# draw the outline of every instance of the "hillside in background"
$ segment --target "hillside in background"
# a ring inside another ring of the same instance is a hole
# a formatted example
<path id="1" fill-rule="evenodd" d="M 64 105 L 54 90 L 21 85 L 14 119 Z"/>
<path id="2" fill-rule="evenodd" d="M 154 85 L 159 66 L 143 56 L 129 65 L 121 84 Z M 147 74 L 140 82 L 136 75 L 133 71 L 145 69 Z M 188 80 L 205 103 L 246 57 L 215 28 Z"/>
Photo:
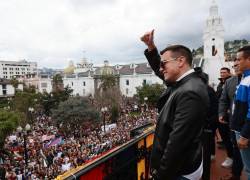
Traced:
<path id="1" fill-rule="evenodd" d="M 236 40 L 230 41 L 226 41 L 224 45 L 225 49 L 225 57 L 226 61 L 231 61 L 235 58 L 237 50 L 242 47 L 246 45 L 250 45 L 250 41 L 244 39 L 242 40 Z M 203 46 L 200 47 L 195 50 L 193 50 L 193 53 L 195 57 L 199 57 L 203 56 Z"/>

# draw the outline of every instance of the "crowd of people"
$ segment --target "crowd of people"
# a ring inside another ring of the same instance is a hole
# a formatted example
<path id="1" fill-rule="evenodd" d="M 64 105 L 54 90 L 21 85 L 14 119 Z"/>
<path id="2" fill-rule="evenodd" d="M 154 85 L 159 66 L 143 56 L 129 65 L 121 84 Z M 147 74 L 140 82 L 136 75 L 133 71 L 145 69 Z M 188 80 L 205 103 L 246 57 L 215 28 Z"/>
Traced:
<path id="1" fill-rule="evenodd" d="M 73 168 L 91 161 L 96 158 L 99 157 L 110 150 L 131 140 L 130 133 L 132 129 L 152 121 L 155 119 L 156 113 L 154 109 L 143 112 L 138 111 L 137 115 L 131 115 L 131 112 L 135 110 L 133 105 L 127 105 L 123 110 L 117 122 L 111 126 L 107 123 L 105 132 L 98 126 L 94 126 L 83 129 L 72 131 L 72 134 L 65 134 L 57 127 L 53 125 L 53 119 L 44 115 L 37 116 L 34 124 L 32 124 L 32 129 L 26 133 L 27 158 L 27 164 L 25 160 L 24 139 L 23 132 L 16 131 L 6 139 L 5 150 L 6 148 L 6 153 L 2 153 L 0 157 L 3 162 L 1 165 L 5 170 L 5 179 L 16 179 L 20 180 L 25 177 L 28 179 L 53 179 L 67 171 Z M 82 130 L 82 134 L 78 132 Z"/>

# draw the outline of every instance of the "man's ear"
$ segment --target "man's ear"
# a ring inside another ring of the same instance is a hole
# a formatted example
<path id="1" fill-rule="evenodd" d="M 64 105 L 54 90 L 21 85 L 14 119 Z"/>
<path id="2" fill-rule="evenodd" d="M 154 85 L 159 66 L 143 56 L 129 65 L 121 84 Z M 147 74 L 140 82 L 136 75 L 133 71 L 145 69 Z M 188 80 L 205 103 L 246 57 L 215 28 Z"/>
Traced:
<path id="1" fill-rule="evenodd" d="M 183 56 L 182 56 L 178 58 L 179 64 L 178 66 L 181 67 L 183 67 L 186 62 L 186 58 Z"/>

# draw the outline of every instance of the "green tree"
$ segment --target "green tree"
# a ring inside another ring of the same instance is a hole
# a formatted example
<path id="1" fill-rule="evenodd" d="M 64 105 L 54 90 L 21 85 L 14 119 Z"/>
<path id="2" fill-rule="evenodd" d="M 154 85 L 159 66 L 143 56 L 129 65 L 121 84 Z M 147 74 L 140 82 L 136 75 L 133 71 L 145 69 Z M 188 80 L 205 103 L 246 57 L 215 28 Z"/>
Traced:
<path id="1" fill-rule="evenodd" d="M 18 87 L 19 82 L 14 76 L 10 81 L 11 85 L 14 87 L 15 91 L 15 93 Z"/>
<path id="2" fill-rule="evenodd" d="M 136 88 L 137 92 L 135 96 L 139 98 L 140 103 L 142 103 L 144 102 L 144 98 L 146 97 L 148 98 L 147 103 L 149 103 L 151 105 L 156 105 L 157 102 L 160 96 L 163 92 L 164 90 L 164 86 L 160 84 L 151 84 L 153 85 L 146 84 L 142 84 L 144 85 Z"/>
<path id="3" fill-rule="evenodd" d="M 39 98 L 39 94 L 34 91 L 30 89 L 27 89 L 27 91 L 17 91 L 14 98 L 11 103 L 12 105 L 11 109 L 18 112 L 22 115 L 21 122 L 25 123 L 29 123 L 32 121 L 31 116 L 29 110 L 30 106 L 31 107 L 35 109 L 37 102 L 37 101 Z"/>
<path id="4" fill-rule="evenodd" d="M 110 88 L 112 88 L 116 86 L 117 84 L 117 77 L 115 75 L 109 74 L 105 74 L 107 75 L 102 75 L 101 78 L 101 82 L 100 89 L 101 87 L 103 91 L 105 91 L 109 89 Z"/>
<path id="5" fill-rule="evenodd" d="M 67 100 L 71 95 L 73 91 L 70 87 L 66 86 L 68 87 L 66 87 L 62 89 L 57 89 L 57 90 L 50 93 L 44 92 L 46 93 L 41 94 L 39 101 L 39 103 L 41 106 L 41 107 L 46 115 L 51 115 L 51 109 L 56 109 L 58 107 L 59 103 Z"/>
<path id="6" fill-rule="evenodd" d="M 118 77 L 117 75 L 109 74 L 103 74 L 105 75 L 101 75 L 100 80 L 101 80 L 99 88 L 96 93 L 95 97 L 100 104 L 101 107 L 100 108 L 105 106 L 109 108 L 109 111 L 111 111 L 111 121 L 115 123 L 119 115 L 120 107 L 120 103 L 122 98 L 119 86 L 118 85 Z"/>
<path id="7" fill-rule="evenodd" d="M 108 105 L 112 105 L 114 104 L 119 107 L 119 102 L 121 102 L 121 93 L 118 84 L 118 76 L 117 76 L 110 74 L 106 74 L 108 75 L 103 75 L 100 77 L 101 83 L 98 90 L 97 89 L 96 98 L 101 104 L 101 106 Z"/>
<path id="8" fill-rule="evenodd" d="M 86 125 L 91 123 L 92 124 L 97 123 L 99 120 L 99 112 L 93 106 L 87 98 L 76 97 L 72 97 L 62 103 L 61 101 L 57 109 L 53 109 L 52 112 L 52 119 L 55 121 L 56 125 L 62 128 L 63 132 L 67 133 L 71 133 L 75 129 L 79 129 L 86 126 Z"/>
<path id="9" fill-rule="evenodd" d="M 63 80 L 61 75 L 59 74 L 57 74 L 53 76 L 52 84 L 52 88 L 53 90 L 52 91 L 54 92 L 63 91 L 64 87 L 63 89 Z"/>
<path id="10" fill-rule="evenodd" d="M 4 145 L 4 140 L 5 142 L 6 137 L 12 133 L 12 131 L 16 129 L 19 123 L 19 117 L 18 113 L 9 111 L 1 110 L 0 111 L 0 149 L 3 149 Z"/>
<path id="11" fill-rule="evenodd" d="M 0 109 L 3 108 L 4 108 L 8 107 L 9 103 L 8 105 L 8 99 L 6 98 L 1 98 L 0 101 Z"/>

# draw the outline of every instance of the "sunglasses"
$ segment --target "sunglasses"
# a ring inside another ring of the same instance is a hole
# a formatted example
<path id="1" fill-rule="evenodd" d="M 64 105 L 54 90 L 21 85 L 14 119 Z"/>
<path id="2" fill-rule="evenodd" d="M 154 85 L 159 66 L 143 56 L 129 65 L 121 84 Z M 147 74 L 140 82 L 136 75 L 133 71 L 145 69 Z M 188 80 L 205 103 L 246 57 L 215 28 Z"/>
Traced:
<path id="1" fill-rule="evenodd" d="M 174 58 L 163 60 L 160 61 L 160 66 L 162 67 L 166 66 L 164 65 L 171 61 L 175 61 L 179 58 L 177 57 L 178 58 Z"/>

